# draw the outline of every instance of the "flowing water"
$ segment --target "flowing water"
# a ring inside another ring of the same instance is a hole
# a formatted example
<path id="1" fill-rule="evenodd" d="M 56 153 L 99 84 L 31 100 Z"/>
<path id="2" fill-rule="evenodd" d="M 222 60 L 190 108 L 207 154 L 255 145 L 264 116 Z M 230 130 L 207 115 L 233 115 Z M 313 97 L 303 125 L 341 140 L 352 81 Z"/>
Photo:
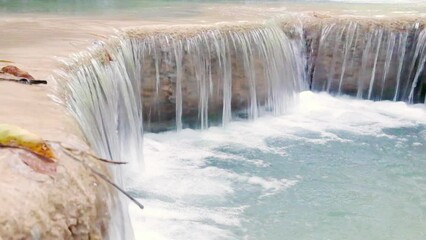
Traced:
<path id="1" fill-rule="evenodd" d="M 342 24 L 328 24 L 322 27 L 317 45 L 318 53 L 314 62 L 312 77 L 312 89 L 342 94 L 349 94 L 361 98 L 376 100 L 389 99 L 395 101 L 399 100 L 411 102 L 416 101 L 424 101 L 420 95 L 420 91 L 415 90 L 423 73 L 426 57 L 426 30 L 422 29 L 418 23 L 401 24 L 397 28 L 390 26 L 385 26 L 365 24 L 352 21 Z"/>
<path id="2" fill-rule="evenodd" d="M 168 132 L 156 134 L 145 134 L 144 153 L 147 171 L 142 175 L 131 175 L 130 191 L 147 205 L 146 210 L 142 211 L 131 205 L 130 212 L 137 239 L 268 239 L 272 240 L 289 239 L 424 239 L 426 235 L 426 207 L 425 202 L 426 170 L 426 112 L 423 105 L 410 106 L 400 102 L 376 102 L 346 98 L 335 98 L 325 94 L 301 92 L 298 106 L 289 114 L 279 117 L 268 116 L 262 117 L 253 122 L 235 121 L 225 128 L 215 127 L 203 131 L 186 129 L 180 132 Z"/>
<path id="3" fill-rule="evenodd" d="M 181 130 L 184 122 L 183 114 L 188 115 L 195 111 L 200 128 L 208 128 L 209 116 L 221 115 L 223 127 L 232 119 L 232 110 L 241 110 L 251 119 L 257 118 L 262 110 L 275 115 L 284 114 L 294 103 L 296 94 L 304 87 L 303 59 L 295 56 L 301 53 L 302 46 L 287 38 L 283 31 L 275 25 L 270 24 L 254 28 L 250 27 L 237 31 L 230 31 L 226 28 L 213 31 L 203 31 L 191 37 L 181 39 L 175 35 L 166 34 L 146 39 L 118 38 L 107 46 L 103 44 L 94 47 L 91 52 L 82 53 L 75 56 L 73 61 L 67 63 L 72 68 L 61 74 L 67 83 L 65 104 L 79 122 L 92 148 L 103 157 L 114 159 L 129 159 L 129 164 L 124 170 L 126 177 L 131 173 L 141 174 L 142 164 L 144 110 L 148 112 L 146 120 L 149 124 L 154 115 L 166 115 L 166 101 L 159 99 L 159 90 L 171 91 L 171 95 L 166 95 L 172 113 L 173 125 L 177 130 Z M 115 239 L 131 239 L 131 229 L 121 233 L 117 229 L 130 227 L 125 204 L 120 211 L 113 214 L 114 218 L 110 231 L 110 238 Z M 122 185 L 134 181 L 133 176 L 123 183 L 123 170 L 113 168 L 115 180 Z M 143 105 L 149 100 L 153 101 L 153 110 Z M 240 94 L 236 104 L 230 101 L 236 94 Z M 160 116 L 155 121 L 164 121 Z M 145 95 L 150 96 L 148 100 L 143 99 Z M 237 90 L 234 94 L 231 88 Z"/>
<path id="4" fill-rule="evenodd" d="M 377 102 L 338 97 L 306 91 L 309 80 L 309 46 L 300 25 L 284 28 L 277 21 L 263 24 L 191 28 L 173 32 L 170 28 L 149 30 L 131 30 L 105 43 L 98 43 L 90 51 L 81 53 L 66 63 L 68 67 L 61 77 L 67 80 L 64 102 L 80 123 L 91 146 L 103 158 L 126 159 L 131 163 L 122 169 L 113 168 L 115 180 L 147 206 L 143 211 L 130 204 L 129 218 L 125 201 L 121 200 L 110 226 L 110 238 L 117 239 L 177 239 L 421 239 L 425 237 L 426 218 L 423 194 L 426 134 L 426 114 L 424 104 L 411 105 L 401 102 Z M 348 66 L 354 66 L 352 47 L 362 37 L 367 44 L 361 51 L 359 66 L 363 78 L 355 78 L 356 97 L 373 99 L 387 88 L 393 89 L 390 99 L 399 94 L 398 87 L 404 85 L 405 100 L 411 103 L 417 85 L 421 85 L 425 55 L 425 30 L 397 33 L 374 28 L 363 35 L 357 34 L 358 24 L 351 22 L 338 30 L 333 39 L 342 44 L 327 50 L 332 44 L 324 42 L 335 25 L 322 25 L 316 61 L 324 56 L 331 56 L 332 64 L 341 63 L 342 69 L 326 76 L 338 76 L 338 94 L 343 94 Z M 156 122 L 177 130 L 163 133 L 143 133 Z M 405 55 L 397 55 L 405 49 L 413 60 L 402 63 Z M 407 44 L 408 35 L 417 40 Z M 402 76 L 401 69 L 409 73 Z M 192 130 L 189 126 L 205 130 Z M 376 77 L 376 70 L 383 73 Z M 337 51 L 343 45 L 344 52 Z M 389 74 L 391 68 L 396 74 Z"/>

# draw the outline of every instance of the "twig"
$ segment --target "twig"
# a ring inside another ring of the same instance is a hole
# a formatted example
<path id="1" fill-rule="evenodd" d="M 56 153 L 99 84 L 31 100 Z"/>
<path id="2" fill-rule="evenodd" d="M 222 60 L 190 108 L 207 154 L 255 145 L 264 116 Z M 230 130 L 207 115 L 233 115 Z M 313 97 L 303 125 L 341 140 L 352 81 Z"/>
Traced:
<path id="1" fill-rule="evenodd" d="M 18 79 L 2 78 L 0 76 L 0 81 L 7 81 L 16 82 L 18 83 L 31 85 L 38 84 L 47 84 L 47 80 L 32 80 L 24 78 Z"/>
<path id="2" fill-rule="evenodd" d="M 115 164 L 127 164 L 127 162 L 117 161 L 109 160 L 101 158 L 93 154 L 77 149 L 65 146 L 64 146 L 62 142 L 56 141 L 49 141 L 51 140 L 45 142 L 49 143 L 53 143 L 57 144 L 65 150 L 67 150 L 77 155 L 87 155 L 95 159 L 106 163 Z"/>
<path id="3" fill-rule="evenodd" d="M 136 204 L 140 209 L 144 209 L 144 206 L 140 203 L 133 197 L 131 195 L 121 188 L 116 184 L 110 180 L 104 175 L 85 163 L 85 162 L 77 158 L 67 151 L 64 151 L 64 153 L 76 161 L 80 162 L 81 163 L 86 167 L 92 171 L 92 173 L 96 174 L 97 176 L 101 178 L 105 181 L 110 184 Z"/>
<path id="4" fill-rule="evenodd" d="M 139 208 L 144 209 L 144 206 L 140 203 L 134 198 L 116 184 L 110 180 L 104 175 L 96 170 L 80 159 L 76 158 L 73 154 L 72 156 L 72 151 L 66 150 L 68 149 L 64 147 L 64 151 L 63 152 L 74 160 L 79 162 L 90 170 L 96 175 L 114 187 L 123 194 L 136 204 Z M 17 146 L 8 145 L 0 144 L 0 148 L 10 148 L 23 150 L 28 152 L 36 156 L 37 157 L 46 161 L 52 161 L 52 160 L 48 158 L 23 147 Z M 115 162 L 107 160 L 105 161 L 111 162 L 117 164 L 123 164 L 123 162 Z M 95 157 L 95 158 L 100 160 L 99 158 Z M 73 149 L 71 150 L 75 150 L 77 149 Z"/>

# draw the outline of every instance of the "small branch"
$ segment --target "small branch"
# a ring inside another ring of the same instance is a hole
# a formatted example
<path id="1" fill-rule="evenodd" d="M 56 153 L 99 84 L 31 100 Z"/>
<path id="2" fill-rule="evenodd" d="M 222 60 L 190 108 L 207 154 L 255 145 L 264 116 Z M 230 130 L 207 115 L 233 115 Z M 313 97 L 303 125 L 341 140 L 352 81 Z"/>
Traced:
<path id="1" fill-rule="evenodd" d="M 122 193 L 137 205 L 140 209 L 144 209 L 144 206 L 124 190 L 121 188 L 116 184 L 107 178 L 107 177 L 90 166 L 85 162 L 82 160 L 77 158 L 73 155 L 73 151 L 78 151 L 81 153 L 79 150 L 70 148 L 68 148 L 72 150 L 69 150 L 65 147 L 60 144 L 62 148 L 63 146 L 64 151 L 63 152 L 74 160 L 79 162 L 93 173 L 111 185 L 115 188 Z M 0 148 L 7 148 L 18 149 L 26 151 L 36 156 L 37 157 L 46 161 L 52 161 L 52 160 L 46 157 L 32 151 L 28 149 L 18 146 L 0 144 Z M 96 159 L 105 161 L 109 163 L 118 164 L 125 164 L 125 162 L 116 162 L 99 158 L 93 155 L 86 153 L 87 154 L 95 158 Z"/>
<path id="2" fill-rule="evenodd" d="M 106 163 L 113 164 L 127 164 L 127 162 L 115 161 L 101 158 L 93 154 L 77 149 L 65 146 L 64 146 L 62 142 L 56 141 L 45 141 L 48 143 L 53 143 L 57 144 L 65 150 L 66 150 L 72 153 L 80 156 L 85 155 L 89 156 L 95 159 Z"/>
<path id="3" fill-rule="evenodd" d="M 32 80 L 24 78 L 20 79 L 14 79 L 4 78 L 0 77 L 0 81 L 7 81 L 16 82 L 18 83 L 31 85 L 38 84 L 47 84 L 47 80 Z"/>
<path id="4" fill-rule="evenodd" d="M 144 209 L 144 206 L 140 203 L 133 197 L 131 195 L 121 188 L 116 184 L 110 180 L 104 175 L 85 163 L 85 162 L 77 158 L 67 151 L 64 151 L 64 153 L 76 161 L 77 161 L 81 163 L 90 170 L 96 175 L 114 187 L 119 191 L 122 193 L 137 205 L 140 209 Z"/>

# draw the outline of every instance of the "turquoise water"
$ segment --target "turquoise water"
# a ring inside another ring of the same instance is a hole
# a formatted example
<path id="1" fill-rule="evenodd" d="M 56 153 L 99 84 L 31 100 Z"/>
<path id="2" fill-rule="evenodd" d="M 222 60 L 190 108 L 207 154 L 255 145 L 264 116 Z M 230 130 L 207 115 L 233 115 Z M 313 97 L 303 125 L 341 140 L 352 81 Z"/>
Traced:
<path id="1" fill-rule="evenodd" d="M 132 11 L 140 11 L 147 13 L 158 8 L 174 8 L 182 6 L 196 7 L 201 4 L 206 3 L 239 3 L 252 2 L 254 1 L 232 0 L 221 0 L 217 1 L 213 0 L 201 0 L 196 1 L 186 0 L 110 0 L 93 0 L 89 1 L 85 0 L 0 0 L 0 11 L 9 12 L 25 12 L 29 13 L 36 12 L 65 13 L 75 13 L 79 14 L 90 13 L 109 13 L 118 12 L 123 10 Z"/>
<path id="2" fill-rule="evenodd" d="M 145 175 L 130 175 L 132 193 L 145 203 L 146 209 L 142 212 L 133 206 L 129 207 L 137 239 L 266 239 L 270 240 L 299 239 L 426 239 L 426 111 L 424 105 L 409 106 L 401 102 L 374 102 L 303 92 L 300 96 L 298 105 L 290 114 L 280 117 L 263 117 L 253 122 L 233 122 L 228 128 L 211 128 L 205 131 L 188 130 L 145 135 L 144 150 L 146 169 Z"/>
<path id="3" fill-rule="evenodd" d="M 424 0 L 270 0 L 266 1 L 262 0 L 89 0 L 0 0 L 0 13 L 47 13 L 73 15 L 107 15 L 124 13 L 145 18 L 170 16 L 168 17 L 179 17 L 180 15 L 187 16 L 192 14 L 205 4 L 228 4 L 226 3 L 243 5 L 258 4 L 276 4 L 274 5 L 299 4 L 304 5 L 308 8 L 314 6 L 318 6 L 322 10 L 330 10 L 321 5 L 312 5 L 322 3 L 337 6 L 337 4 L 343 4 L 344 8 L 350 10 L 356 3 L 359 6 L 369 4 L 385 4 L 389 5 L 400 4 L 423 4 Z M 413 10 L 417 10 L 415 6 L 401 5 L 401 9 L 409 8 Z"/>
<path id="4" fill-rule="evenodd" d="M 196 3 L 192 4 L 189 9 L 188 4 L 183 1 L 173 1 L 161 0 L 157 1 L 141 0 L 95 0 L 91 1 L 81 0 L 0 0 L 0 13 L 40 13 L 72 15 L 97 16 L 101 15 L 110 16 L 117 14 L 123 14 L 135 17 L 139 16 L 143 18 L 164 17 L 180 17 L 178 15 L 189 16 L 197 12 L 200 4 Z"/>

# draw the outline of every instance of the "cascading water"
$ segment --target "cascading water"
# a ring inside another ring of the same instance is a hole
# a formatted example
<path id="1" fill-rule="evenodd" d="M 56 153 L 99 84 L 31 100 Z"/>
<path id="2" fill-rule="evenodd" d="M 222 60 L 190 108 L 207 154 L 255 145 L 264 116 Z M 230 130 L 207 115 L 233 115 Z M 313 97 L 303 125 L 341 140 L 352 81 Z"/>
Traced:
<path id="1" fill-rule="evenodd" d="M 426 90 L 424 86 L 422 86 L 421 90 L 416 93 L 416 89 L 420 83 L 425 84 L 426 84 L 425 82 L 420 82 L 420 76 L 425 74 L 424 73 L 423 74 L 426 63 L 426 29 L 425 29 L 419 34 L 418 41 L 416 47 L 414 56 L 417 61 L 417 68 L 413 69 L 414 76 L 409 93 L 408 100 L 412 103 L 417 99 L 418 99 L 425 96 L 422 96 Z M 426 98 L 425 100 L 424 98 L 425 102 L 426 104 Z"/>
<path id="2" fill-rule="evenodd" d="M 172 121 L 178 130 L 188 126 L 208 127 L 211 119 L 216 120 L 220 117 L 223 125 L 227 124 L 232 118 L 232 111 L 244 111 L 251 120 L 259 116 L 261 107 L 275 115 L 283 114 L 293 103 L 296 93 L 305 88 L 305 65 L 303 45 L 295 41 L 301 41 L 300 31 L 293 34 L 292 40 L 275 24 L 245 26 L 235 30 L 226 26 L 209 29 L 203 27 L 193 32 L 188 29 L 187 33 L 166 32 L 147 35 L 137 30 L 130 31 L 105 44 L 99 44 L 89 51 L 74 56 L 73 60 L 66 62 L 67 68 L 58 75 L 66 81 L 64 102 L 79 123 L 90 145 L 100 156 L 130 162 L 125 171 L 139 173 L 142 165 L 143 124 L 149 129 L 154 129 L 151 123 L 168 124 Z M 118 209 L 113 213 L 109 236 L 112 239 L 132 239 L 125 201 L 120 201 Z M 124 186 L 122 169 L 112 168 L 114 180 Z"/>
<path id="3" fill-rule="evenodd" d="M 136 34 L 136 39 L 132 39 L 133 46 L 139 49 L 143 61 L 139 63 L 142 67 L 142 92 L 145 117 L 147 129 L 155 129 L 152 123 L 174 122 L 177 129 L 187 126 L 208 128 L 210 120 L 219 121 L 224 125 L 231 120 L 233 111 L 238 110 L 245 111 L 249 119 L 253 119 L 259 116 L 259 107 L 264 106 L 276 115 L 284 113 L 294 100 L 294 94 L 305 87 L 303 45 L 298 45 L 288 38 L 282 30 L 276 26 L 248 29 L 213 29 L 202 31 L 191 37 L 182 37 L 176 33 L 158 34 L 154 37 L 139 39 L 136 32 L 129 35 Z"/>
<path id="4" fill-rule="evenodd" d="M 64 103 L 78 121 L 85 135 L 86 139 L 94 151 L 101 157 L 111 159 L 122 159 L 130 164 L 125 168 L 132 169 L 138 169 L 142 166 L 143 130 L 141 97 L 139 91 L 141 82 L 133 80 L 140 77 L 140 65 L 133 64 L 140 55 L 133 53 L 133 49 L 129 41 L 122 41 L 119 49 L 109 49 L 109 53 L 98 59 L 93 56 L 87 60 L 88 64 L 76 68 L 71 72 L 59 73 L 68 80 L 67 97 Z M 126 201 L 122 199 L 115 202 L 111 215 L 113 219 L 109 232 L 109 239 L 133 239 L 133 233 L 129 219 Z M 120 168 L 110 168 L 115 182 L 123 186 L 123 174 Z M 87 56 L 76 55 L 74 59 L 81 59 Z M 114 55 L 114 62 L 108 59 Z M 108 65 L 103 61 L 109 61 Z"/>
<path id="5" fill-rule="evenodd" d="M 344 148 L 334 141 L 350 142 L 354 136 L 346 136 L 347 128 L 337 121 L 338 137 L 326 119 L 318 119 L 326 124 L 320 129 L 311 129 L 316 123 L 311 122 L 305 127 L 303 117 L 315 121 L 318 116 L 307 113 L 301 108 L 288 117 L 278 118 L 286 122 L 285 126 L 272 120 L 270 129 L 263 134 L 251 132 L 251 127 L 259 128 L 254 124 L 241 129 L 230 123 L 232 119 L 248 118 L 254 119 L 267 113 L 277 116 L 287 112 L 302 91 L 310 86 L 311 90 L 350 95 L 375 100 L 387 99 L 396 101 L 403 100 L 411 103 L 423 101 L 425 93 L 426 32 L 423 25 L 417 23 L 394 25 L 367 24 L 361 20 L 329 22 L 325 20 L 295 24 L 282 24 L 281 20 L 272 23 L 204 26 L 156 27 L 140 29 L 130 29 L 105 43 L 99 43 L 89 51 L 74 56 L 59 75 L 66 83 L 63 88 L 63 101 L 79 122 L 88 142 L 100 156 L 130 162 L 125 168 L 111 169 L 116 182 L 129 188 L 134 196 L 143 198 L 152 207 L 167 208 L 169 201 L 178 201 L 181 208 L 210 213 L 212 221 L 224 226 L 240 224 L 231 219 L 245 209 L 239 199 L 258 194 L 256 186 L 261 186 L 261 198 L 272 196 L 302 180 L 298 174 L 283 178 L 274 173 L 264 176 L 251 168 L 246 168 L 245 164 L 251 164 L 258 168 L 268 168 L 268 164 L 282 164 L 281 160 L 288 157 L 279 144 L 264 146 L 262 140 L 267 142 L 275 127 L 291 136 L 297 131 L 296 141 L 312 138 L 310 131 L 318 131 L 333 144 Z M 109 235 L 111 239 L 131 239 L 133 235 L 125 201 L 115 203 Z M 194 209 L 195 201 L 189 200 L 174 185 L 178 185 L 194 196 L 210 196 L 210 192 L 201 190 L 210 188 L 210 180 L 214 182 L 212 191 L 229 194 L 235 192 L 240 198 L 235 199 L 237 207 L 227 206 L 212 210 L 209 204 L 222 206 L 221 201 L 197 199 L 207 205 Z M 304 104 L 323 114 L 334 115 L 316 105 L 316 101 L 335 104 L 341 109 L 335 112 L 336 119 L 356 118 L 346 108 L 359 108 L 352 102 L 332 100 L 327 97 L 302 93 Z M 416 115 L 401 122 L 393 119 L 394 112 L 377 113 L 374 107 L 368 107 L 371 118 L 385 118 L 395 127 L 417 126 L 423 131 L 422 113 L 394 104 L 396 108 Z M 156 135 L 148 135 L 148 153 L 151 164 L 158 155 L 159 163 L 143 174 L 146 178 L 141 180 L 143 161 L 143 131 L 157 132 L 176 128 L 180 133 L 168 133 L 179 142 Z M 222 139 L 220 144 L 215 141 L 215 130 L 206 131 L 207 140 L 187 128 L 206 128 L 218 124 L 230 126 L 230 139 Z M 234 165 L 240 150 L 244 164 L 240 166 L 246 173 L 238 174 L 239 169 L 228 169 L 227 161 L 230 156 Z M 210 239 L 241 238 L 245 233 L 232 231 L 217 235 L 212 235 Z M 232 213 L 228 222 L 210 212 L 224 209 Z M 377 132 L 359 128 L 358 123 L 367 124 L 360 118 L 348 132 L 366 131 L 370 136 Z M 184 175 L 190 175 L 203 186 L 188 188 Z M 197 155 L 182 159 L 169 149 L 184 155 L 187 147 Z M 421 135 L 413 134 L 413 148 L 422 144 Z M 377 134 L 386 131 L 387 125 L 374 121 L 378 126 Z M 215 176 L 225 177 L 227 182 L 218 184 Z M 171 164 L 179 165 L 172 171 L 162 169 Z M 188 233 L 176 237 L 182 239 L 197 236 Z M 228 182 L 244 187 L 239 190 L 233 189 Z M 200 229 L 203 233 L 207 225 L 201 220 Z M 281 235 L 267 235 L 272 239 L 282 239 Z M 158 175 L 151 169 L 159 169 L 166 172 Z M 251 139 L 249 132 L 264 140 Z M 176 232 L 167 230 L 169 240 Z M 261 232 L 247 234 L 262 238 Z M 328 169 L 328 160 L 320 165 Z M 147 209 L 146 214 L 158 217 Z M 287 137 L 276 136 L 285 142 Z M 308 148 L 317 141 L 312 139 Z M 299 133 L 300 128 L 310 130 Z M 236 134 L 239 128 L 243 137 Z M 346 172 L 346 165 L 339 166 Z M 185 136 L 196 140 L 185 140 Z M 304 155 L 304 150 L 296 154 Z M 293 169 L 291 164 L 285 169 Z"/>
<path id="6" fill-rule="evenodd" d="M 312 78 L 311 89 L 340 94 L 347 94 L 361 98 L 375 100 L 386 100 L 414 102 L 424 102 L 424 92 L 423 87 L 417 83 L 424 82 L 423 72 L 426 54 L 424 50 L 426 45 L 424 36 L 426 31 L 419 23 L 411 23 L 394 25 L 390 24 L 380 24 L 363 20 L 338 23 L 325 23 L 310 38 L 314 40 L 313 46 L 314 58 L 312 62 Z"/>

